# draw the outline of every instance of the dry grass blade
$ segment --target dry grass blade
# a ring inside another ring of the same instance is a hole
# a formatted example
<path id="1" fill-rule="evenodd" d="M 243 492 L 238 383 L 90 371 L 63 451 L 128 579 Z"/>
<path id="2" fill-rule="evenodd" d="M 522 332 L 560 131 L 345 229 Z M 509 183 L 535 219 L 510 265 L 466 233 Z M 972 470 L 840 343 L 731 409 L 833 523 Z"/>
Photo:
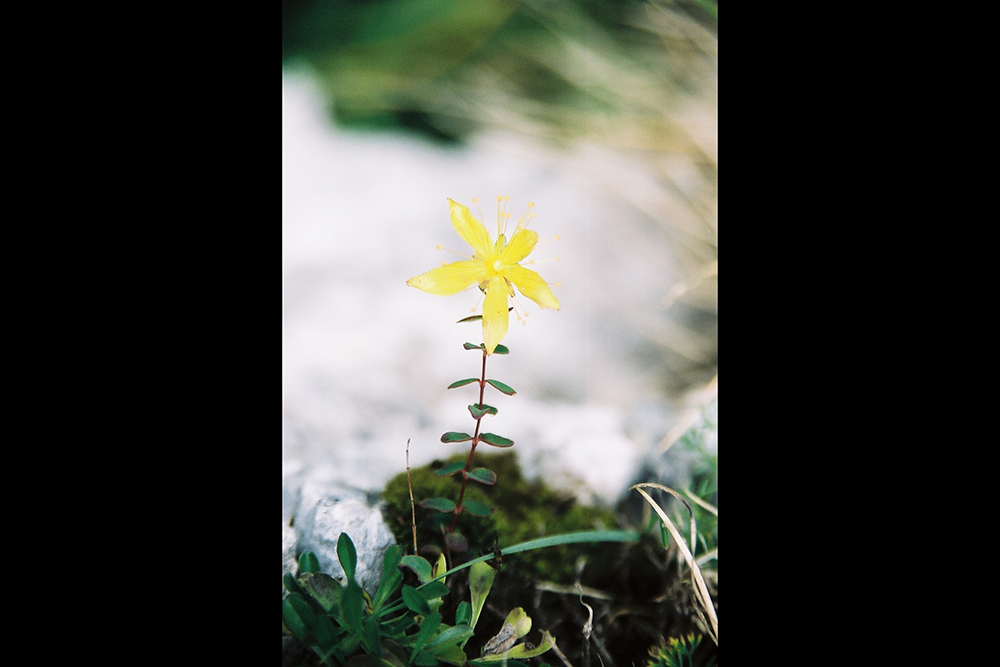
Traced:
<path id="1" fill-rule="evenodd" d="M 701 507 L 707 511 L 718 517 L 718 511 L 715 507 L 703 500 L 699 498 L 694 494 L 689 489 L 685 488 L 684 491 L 687 496 L 694 502 Z"/>
<path id="2" fill-rule="evenodd" d="M 659 505 L 641 487 L 659 488 L 670 493 L 683 501 L 682 497 L 677 492 L 662 485 L 653 483 L 642 483 L 629 487 L 638 491 L 658 514 L 677 544 L 685 560 L 691 569 L 697 596 L 708 615 L 711 624 L 710 635 L 718 646 L 718 621 L 709 592 L 700 568 L 694 558 L 691 550 L 685 545 L 681 534 Z M 694 538 L 694 522 L 692 514 L 692 542 Z M 689 510 L 690 506 L 684 501 Z"/>

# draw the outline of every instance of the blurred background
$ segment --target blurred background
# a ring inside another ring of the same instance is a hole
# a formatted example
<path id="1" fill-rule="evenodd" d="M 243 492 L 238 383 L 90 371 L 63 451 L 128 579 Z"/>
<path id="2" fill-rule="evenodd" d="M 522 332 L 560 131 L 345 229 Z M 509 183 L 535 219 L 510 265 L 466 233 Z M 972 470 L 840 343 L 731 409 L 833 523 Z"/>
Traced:
<path id="1" fill-rule="evenodd" d="M 487 429 L 513 439 L 528 476 L 540 474 L 586 501 L 613 504 L 638 480 L 684 485 L 687 466 L 674 442 L 691 426 L 710 424 L 709 447 L 717 454 L 718 287 L 717 134 L 717 0 L 476 0 L 284 0 L 282 9 L 283 475 L 307 475 L 374 493 L 406 466 L 407 439 L 411 466 L 466 449 L 438 442 L 443 431 L 469 429 L 474 387 L 446 391 L 450 382 L 479 374 L 479 356 L 461 349 L 464 342 L 481 343 L 481 324 L 455 324 L 477 305 L 478 290 L 450 297 L 433 296 L 406 286 L 407 279 L 457 257 L 435 250 L 436 244 L 465 253 L 467 248 L 450 225 L 447 198 L 469 205 L 478 197 L 486 226 L 495 233 L 496 195 L 510 195 L 508 209 L 515 221 L 534 201 L 532 229 L 551 242 L 535 250 L 531 259 L 561 258 L 536 267 L 561 301 L 561 311 L 541 310 L 525 298 L 527 326 L 514 321 L 504 342 L 512 354 L 491 357 L 487 374 L 516 388 L 517 397 L 494 396 L 499 413 Z"/>

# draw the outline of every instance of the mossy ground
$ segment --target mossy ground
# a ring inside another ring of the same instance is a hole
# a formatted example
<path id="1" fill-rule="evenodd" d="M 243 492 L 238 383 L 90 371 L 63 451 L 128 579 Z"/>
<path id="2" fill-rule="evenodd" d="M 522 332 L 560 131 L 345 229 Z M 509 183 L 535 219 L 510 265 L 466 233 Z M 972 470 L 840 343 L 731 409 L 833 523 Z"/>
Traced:
<path id="1" fill-rule="evenodd" d="M 675 549 L 665 551 L 655 528 L 634 544 L 576 544 L 518 553 L 504 558 L 476 632 L 465 649 L 469 656 L 478 655 L 482 644 L 499 631 L 507 612 L 520 605 L 534 621 L 528 640 L 537 642 L 541 629 L 549 630 L 573 667 L 629 667 L 647 664 L 662 639 L 699 632 L 693 609 L 694 600 L 689 579 L 678 572 Z M 496 537 L 501 548 L 543 536 L 583 530 L 625 528 L 625 521 L 609 508 L 587 507 L 537 481 L 525 480 L 514 453 L 476 455 L 475 465 L 494 470 L 499 481 L 492 487 L 469 482 L 465 496 L 496 508 L 493 516 L 485 519 L 463 514 L 457 525 L 471 546 L 466 554 L 452 554 L 451 568 L 490 549 Z M 406 472 L 390 480 L 385 490 L 383 514 L 406 554 L 413 551 L 411 508 Z M 458 498 L 460 477 L 435 477 L 433 471 L 462 456 L 411 470 L 414 502 L 430 497 Z M 442 548 L 442 534 L 427 524 L 438 513 L 418 507 L 416 511 L 418 545 Z M 446 619 L 468 597 L 467 576 L 464 572 L 449 578 L 451 591 L 442 610 Z M 575 582 L 606 594 L 609 600 L 585 596 L 582 601 L 593 609 L 591 640 L 583 637 L 589 614 L 577 593 L 551 591 L 561 585 L 570 590 Z M 717 648 L 707 636 L 695 654 L 697 666 L 717 656 Z M 532 664 L 562 664 L 552 653 L 531 660 Z M 718 585 L 709 585 L 714 599 L 718 603 Z"/>
<path id="2" fill-rule="evenodd" d="M 469 550 L 464 554 L 455 554 L 451 567 L 491 550 L 495 539 L 501 548 L 545 536 L 577 531 L 617 528 L 618 522 L 610 509 L 580 505 L 571 497 L 549 488 L 541 481 L 529 481 L 522 475 L 515 453 L 504 452 L 496 454 L 476 454 L 474 467 L 484 467 L 496 473 L 498 482 L 490 487 L 470 480 L 467 485 L 465 499 L 482 502 L 494 508 L 493 517 L 481 518 L 462 513 L 456 528 L 468 540 Z M 410 470 L 416 509 L 417 541 L 422 552 L 440 552 L 445 542 L 436 522 L 443 519 L 451 520 L 453 514 L 443 514 L 419 507 L 420 500 L 440 496 L 457 502 L 461 484 L 461 476 L 437 477 L 434 471 L 453 461 L 466 460 L 467 453 Z M 577 557 L 599 558 L 604 545 L 565 545 L 516 555 L 519 566 L 529 578 L 567 584 L 574 582 Z M 389 481 L 383 493 L 383 514 L 397 541 L 408 554 L 413 551 L 412 518 L 407 476 L 404 472 Z"/>

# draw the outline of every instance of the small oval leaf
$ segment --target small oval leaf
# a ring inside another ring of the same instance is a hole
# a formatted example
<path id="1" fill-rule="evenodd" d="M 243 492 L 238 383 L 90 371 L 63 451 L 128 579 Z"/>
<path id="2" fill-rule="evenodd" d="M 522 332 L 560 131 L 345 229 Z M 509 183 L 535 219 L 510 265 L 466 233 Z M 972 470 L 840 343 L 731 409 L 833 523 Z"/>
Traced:
<path id="1" fill-rule="evenodd" d="M 482 344 L 477 345 L 467 342 L 463 344 L 464 349 L 469 350 L 475 349 L 480 350 L 484 349 Z"/>
<path id="2" fill-rule="evenodd" d="M 459 533 L 455 532 L 446 534 L 446 543 L 449 548 L 452 551 L 456 553 L 465 553 L 468 549 L 468 541 Z"/>
<path id="3" fill-rule="evenodd" d="M 515 390 L 506 384 L 496 380 L 488 379 L 486 382 L 503 393 L 507 395 L 512 396 L 516 394 Z"/>
<path id="4" fill-rule="evenodd" d="M 463 510 L 475 516 L 482 517 L 488 517 L 492 515 L 494 511 L 490 506 L 480 502 L 472 500 L 465 500 L 463 504 Z"/>
<path id="5" fill-rule="evenodd" d="M 352 580 L 355 576 L 357 561 L 357 555 L 355 547 L 348 534 L 345 532 L 340 535 L 338 541 L 337 550 L 338 558 L 348 580 Z"/>
<path id="6" fill-rule="evenodd" d="M 473 418 L 478 420 L 487 414 L 496 415 L 498 411 L 495 407 L 484 404 L 480 405 L 475 404 L 467 406 Z"/>
<path id="7" fill-rule="evenodd" d="M 441 580 L 432 582 L 420 587 L 419 591 L 429 602 L 436 599 L 441 598 L 448 594 L 450 590 Z"/>
<path id="8" fill-rule="evenodd" d="M 404 585 L 402 591 L 403 600 L 406 606 L 413 611 L 426 617 L 431 615 L 431 610 L 425 597 L 413 587 L 408 585 Z M 438 616 L 438 622 L 440 622 L 440 616 Z"/>
<path id="9" fill-rule="evenodd" d="M 503 345 L 498 344 L 494 350 L 494 354 L 500 354 L 502 355 L 509 354 L 509 348 Z"/>
<path id="10" fill-rule="evenodd" d="M 469 379 L 460 380 L 453 383 L 448 386 L 447 389 L 455 388 L 467 385 L 473 383 L 480 382 L 479 378 L 467 378 Z"/>
<path id="11" fill-rule="evenodd" d="M 484 433 L 479 436 L 479 440 L 496 447 L 511 447 L 514 443 L 512 440 L 492 433 Z"/>
<path id="12" fill-rule="evenodd" d="M 432 566 L 427 560 L 419 556 L 413 555 L 402 556 L 401 565 L 410 568 L 417 576 L 421 583 L 429 582 L 432 578 Z"/>
<path id="13" fill-rule="evenodd" d="M 315 624 L 315 614 L 310 606 L 301 599 L 296 596 L 291 595 L 282 601 L 282 611 L 283 619 L 294 636 L 304 643 L 308 643 L 308 631 L 309 627 Z"/>
<path id="14" fill-rule="evenodd" d="M 453 500 L 443 498 L 433 498 L 422 500 L 419 504 L 419 506 L 441 512 L 453 512 L 456 506 Z"/>
<path id="15" fill-rule="evenodd" d="M 496 483 L 497 477 L 495 473 L 485 468 L 476 468 L 468 473 L 469 478 L 485 485 L 492 485 Z"/>
<path id="16" fill-rule="evenodd" d="M 335 604 L 339 603 L 343 595 L 343 589 L 339 582 L 328 575 L 320 573 L 304 573 L 300 576 L 299 583 L 320 606 L 327 612 L 331 611 Z"/>
<path id="17" fill-rule="evenodd" d="M 447 432 L 441 436 L 441 443 L 452 443 L 470 441 L 474 438 L 470 434 L 459 432 Z"/>
<path id="18" fill-rule="evenodd" d="M 439 469 L 434 472 L 435 476 L 446 477 L 452 475 L 465 467 L 466 463 L 463 461 L 456 461 Z"/>
<path id="19" fill-rule="evenodd" d="M 320 567 L 317 558 L 313 552 L 305 552 L 299 556 L 298 562 L 299 566 L 298 571 L 301 573 L 316 573 L 320 572 Z"/>

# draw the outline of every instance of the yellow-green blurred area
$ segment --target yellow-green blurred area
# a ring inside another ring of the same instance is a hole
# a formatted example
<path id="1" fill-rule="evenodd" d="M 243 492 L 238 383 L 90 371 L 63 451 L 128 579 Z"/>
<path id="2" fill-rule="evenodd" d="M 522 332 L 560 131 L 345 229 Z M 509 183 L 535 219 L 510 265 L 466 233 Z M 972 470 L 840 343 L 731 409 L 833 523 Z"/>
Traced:
<path id="1" fill-rule="evenodd" d="M 308 63 L 331 100 L 338 123 L 412 128 L 447 141 L 457 141 L 488 124 L 514 126 L 553 138 L 565 139 L 582 134 L 608 134 L 622 130 L 622 121 L 641 123 L 622 138 L 645 148 L 663 148 L 684 140 L 662 120 L 677 94 L 702 93 L 705 86 L 713 86 L 717 7 L 712 0 L 669 2 L 624 0 L 284 0 L 283 5 L 282 64 Z"/>

